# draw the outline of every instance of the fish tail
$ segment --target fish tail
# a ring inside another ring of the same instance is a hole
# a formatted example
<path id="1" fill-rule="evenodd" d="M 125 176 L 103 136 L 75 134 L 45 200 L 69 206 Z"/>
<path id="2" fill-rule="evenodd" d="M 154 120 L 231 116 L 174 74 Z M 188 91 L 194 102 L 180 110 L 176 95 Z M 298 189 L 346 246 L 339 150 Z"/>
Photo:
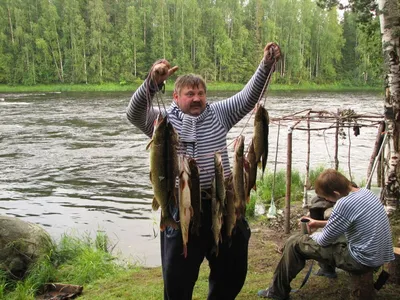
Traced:
<path id="1" fill-rule="evenodd" d="M 183 246 L 183 252 L 184 258 L 187 258 L 187 246 L 185 243 Z"/>
<path id="2" fill-rule="evenodd" d="M 160 226 L 160 230 L 163 231 L 165 230 L 167 226 L 168 226 L 176 230 L 177 228 L 178 230 L 178 225 L 174 219 L 170 216 L 163 216 L 161 217 Z"/>
<path id="3" fill-rule="evenodd" d="M 160 206 L 156 198 L 154 196 L 152 203 L 152 208 L 155 212 L 156 211 L 158 210 Z"/>

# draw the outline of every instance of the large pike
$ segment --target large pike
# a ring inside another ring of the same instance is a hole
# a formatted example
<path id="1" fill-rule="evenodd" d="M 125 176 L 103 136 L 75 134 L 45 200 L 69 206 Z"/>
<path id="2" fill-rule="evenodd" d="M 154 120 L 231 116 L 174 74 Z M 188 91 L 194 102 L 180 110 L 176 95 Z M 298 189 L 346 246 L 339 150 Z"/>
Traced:
<path id="1" fill-rule="evenodd" d="M 152 204 L 153 211 L 161 207 L 160 231 L 164 231 L 167 225 L 177 229 L 178 227 L 169 210 L 171 204 L 177 201 L 174 194 L 175 186 L 175 181 L 178 174 L 178 165 L 177 155 L 178 137 L 174 129 L 167 119 L 160 114 L 156 120 L 152 139 L 146 149 L 150 148 L 150 179 L 153 189 L 154 196 Z"/>
<path id="2" fill-rule="evenodd" d="M 179 206 L 180 226 L 182 235 L 183 245 L 183 254 L 186 259 L 187 255 L 187 245 L 189 237 L 189 229 L 190 223 L 193 213 L 193 209 L 191 205 L 190 175 L 189 163 L 187 158 L 185 156 L 181 156 L 179 161 L 180 161 L 179 189 Z"/>
<path id="3" fill-rule="evenodd" d="M 269 124 L 269 116 L 267 110 L 260 104 L 256 104 L 256 112 L 254 122 L 254 137 L 253 135 L 254 149 L 257 163 L 262 162 L 262 174 L 264 174 L 265 167 L 266 167 L 268 151 L 268 146 Z"/>
<path id="4" fill-rule="evenodd" d="M 195 159 L 189 158 L 190 179 L 191 185 L 191 203 L 193 210 L 191 233 L 195 233 L 198 235 L 200 234 L 199 230 L 201 225 L 201 210 L 202 212 L 201 203 L 201 194 L 200 177 L 200 173 Z"/>
<path id="5" fill-rule="evenodd" d="M 245 177 L 244 170 L 244 136 L 240 135 L 235 142 L 233 158 L 233 186 L 235 202 L 236 211 L 239 219 L 244 216 L 245 212 L 246 202 Z"/>

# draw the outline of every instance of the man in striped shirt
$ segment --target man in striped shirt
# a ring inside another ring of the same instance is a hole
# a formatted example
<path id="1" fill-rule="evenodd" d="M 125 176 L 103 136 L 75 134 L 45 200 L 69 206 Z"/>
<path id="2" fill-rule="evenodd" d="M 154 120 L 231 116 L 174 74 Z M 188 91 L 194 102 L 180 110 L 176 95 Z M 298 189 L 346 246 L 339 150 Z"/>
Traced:
<path id="1" fill-rule="evenodd" d="M 225 238 L 219 246 L 218 256 L 213 252 L 214 244 L 212 229 L 210 194 L 211 180 L 214 175 L 214 163 L 213 152 L 221 151 L 225 178 L 231 174 L 228 156 L 226 138 L 230 129 L 253 109 L 265 90 L 276 63 L 280 57 L 280 47 L 274 43 L 268 43 L 264 49 L 264 56 L 257 70 L 242 91 L 224 100 L 209 104 L 206 99 L 206 84 L 200 76 L 191 74 L 181 76 L 176 80 L 173 95 L 174 100 L 169 108 L 161 112 L 168 115 L 168 119 L 179 135 L 180 145 L 179 151 L 191 157 L 195 158 L 200 170 L 200 180 L 202 191 L 202 203 L 201 226 L 199 235 L 190 233 L 187 246 L 187 258 L 183 256 L 182 236 L 180 230 L 168 227 L 160 234 L 161 242 L 161 256 L 164 285 L 164 299 L 191 299 L 194 286 L 197 280 L 200 266 L 206 257 L 210 267 L 208 299 L 235 299 L 244 284 L 247 272 L 248 243 L 250 236 L 250 230 L 245 219 L 237 220 L 235 233 L 230 241 Z M 148 136 L 152 137 L 154 121 L 161 110 L 157 107 L 148 108 L 148 98 L 153 98 L 166 79 L 176 71 L 177 67 L 171 67 L 167 60 L 162 60 L 155 63 L 152 68 L 149 76 L 133 95 L 127 109 L 128 120 Z M 179 215 L 176 206 L 170 209 L 176 221 Z"/>
<path id="2" fill-rule="evenodd" d="M 366 273 L 394 259 L 391 230 L 388 218 L 383 206 L 377 197 L 368 189 L 354 187 L 346 177 L 334 169 L 328 169 L 321 173 L 315 183 L 315 190 L 317 195 L 329 201 L 336 203 L 328 221 L 322 221 L 309 218 L 309 228 L 323 228 L 322 232 L 316 232 L 310 235 L 296 234 L 289 238 L 285 245 L 283 255 L 274 273 L 272 284 L 268 289 L 259 291 L 259 296 L 264 298 L 279 299 L 288 299 L 291 290 L 290 283 L 303 268 L 307 259 L 311 259 L 357 274 Z M 338 239 L 344 234 L 346 240 Z"/>

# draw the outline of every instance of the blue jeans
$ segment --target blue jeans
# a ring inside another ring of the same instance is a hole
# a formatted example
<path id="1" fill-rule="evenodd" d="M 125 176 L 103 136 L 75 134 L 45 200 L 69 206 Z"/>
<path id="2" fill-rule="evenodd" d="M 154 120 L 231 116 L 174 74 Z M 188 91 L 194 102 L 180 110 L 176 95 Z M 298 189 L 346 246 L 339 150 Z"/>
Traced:
<path id="1" fill-rule="evenodd" d="M 244 284 L 247 273 L 248 247 L 248 243 L 250 236 L 250 230 L 246 219 L 238 220 L 231 241 L 223 235 L 222 243 L 219 246 L 219 253 L 217 257 L 213 250 L 214 246 L 214 240 L 211 228 L 211 201 L 206 199 L 202 201 L 202 211 L 200 234 L 198 235 L 190 232 L 187 247 L 187 258 L 183 256 L 182 238 L 180 229 L 175 230 L 169 227 L 163 232 L 161 232 L 161 250 L 162 268 L 164 284 L 164 299 L 183 300 L 191 300 L 194 286 L 198 278 L 199 269 L 205 257 L 208 260 L 210 269 L 208 299 L 223 299 L 232 300 L 236 298 Z M 221 231 L 224 232 L 224 226 Z"/>

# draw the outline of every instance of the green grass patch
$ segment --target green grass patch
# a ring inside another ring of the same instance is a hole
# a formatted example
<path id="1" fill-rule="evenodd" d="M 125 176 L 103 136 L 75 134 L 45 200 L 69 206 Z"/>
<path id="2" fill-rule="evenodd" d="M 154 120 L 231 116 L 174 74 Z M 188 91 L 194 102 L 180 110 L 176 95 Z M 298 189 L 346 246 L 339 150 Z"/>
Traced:
<path id="1" fill-rule="evenodd" d="M 57 282 L 80 285 L 85 285 L 97 280 L 110 276 L 123 271 L 128 268 L 134 268 L 134 266 L 124 266 L 117 262 L 115 257 L 110 252 L 110 248 L 108 244 L 108 238 L 102 233 L 98 233 L 95 239 L 86 236 L 82 238 L 71 236 L 63 235 L 60 240 L 48 254 L 43 256 L 34 264 L 30 267 L 23 281 L 15 281 L 6 276 L 6 273 L 0 273 L 0 299 L 33 299 L 41 290 L 45 283 L 53 282 Z"/>
<path id="2" fill-rule="evenodd" d="M 285 206 L 286 188 L 287 187 L 286 180 L 286 170 L 279 170 L 274 174 L 273 170 L 266 169 L 263 177 L 260 177 L 261 173 L 259 171 L 259 176 L 256 185 L 256 191 L 252 190 L 251 193 L 250 201 L 246 208 L 246 216 L 249 218 L 254 218 L 256 205 L 262 205 L 267 211 L 270 206 L 273 198 L 276 207 L 281 209 Z M 291 202 L 293 203 L 302 202 L 304 195 L 304 174 L 302 174 L 297 170 L 292 170 L 291 179 Z M 312 189 L 316 179 L 323 170 L 327 169 L 323 166 L 319 166 L 314 169 L 311 169 L 309 173 L 309 185 L 308 189 Z"/>

